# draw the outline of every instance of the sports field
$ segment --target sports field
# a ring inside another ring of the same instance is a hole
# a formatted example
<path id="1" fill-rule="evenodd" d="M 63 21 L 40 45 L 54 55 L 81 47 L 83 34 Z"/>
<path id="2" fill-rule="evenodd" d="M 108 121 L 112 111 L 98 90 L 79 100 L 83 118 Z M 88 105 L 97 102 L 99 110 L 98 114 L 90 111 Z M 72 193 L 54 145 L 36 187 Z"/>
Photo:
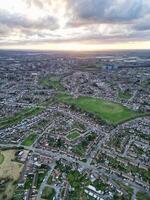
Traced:
<path id="1" fill-rule="evenodd" d="M 95 98 L 82 96 L 75 99 L 74 99 L 70 96 L 65 94 L 61 94 L 59 95 L 58 96 L 58 100 L 67 104 L 71 105 L 73 104 L 79 107 L 83 110 L 89 113 L 91 113 L 105 121 L 109 124 L 116 124 L 144 115 L 144 113 L 141 113 L 133 111 L 122 105 L 111 101 Z"/>

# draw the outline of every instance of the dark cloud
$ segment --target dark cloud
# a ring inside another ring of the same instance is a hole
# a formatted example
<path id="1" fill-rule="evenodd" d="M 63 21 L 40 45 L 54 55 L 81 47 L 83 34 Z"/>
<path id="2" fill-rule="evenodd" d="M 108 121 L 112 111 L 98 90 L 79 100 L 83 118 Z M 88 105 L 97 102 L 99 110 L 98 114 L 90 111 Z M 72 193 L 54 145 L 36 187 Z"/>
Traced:
<path id="1" fill-rule="evenodd" d="M 72 11 L 72 16 L 68 23 L 68 27 L 76 28 L 79 27 L 86 27 L 92 30 L 92 25 L 97 26 L 97 30 L 100 24 L 106 24 L 108 27 L 108 29 L 115 24 L 118 25 L 118 33 L 112 31 L 112 34 L 100 34 L 98 30 L 91 31 L 91 34 L 87 34 L 83 36 L 81 34 L 80 39 L 85 40 L 105 41 L 105 42 L 120 41 L 149 40 L 150 38 L 149 32 L 150 28 L 150 14 L 149 16 L 150 10 L 150 0 L 74 0 L 67 0 L 68 4 L 68 8 Z M 120 25 L 127 25 L 124 27 Z M 126 30 L 127 31 L 123 31 L 123 29 Z"/>
<path id="2" fill-rule="evenodd" d="M 73 16 L 73 20 L 76 21 L 76 20 L 81 23 L 78 24 L 89 23 L 98 23 L 96 22 L 103 23 L 129 23 L 129 22 L 139 18 L 142 14 L 142 0 L 93 0 L 68 0 L 68 5 L 71 10 L 72 8 Z"/>

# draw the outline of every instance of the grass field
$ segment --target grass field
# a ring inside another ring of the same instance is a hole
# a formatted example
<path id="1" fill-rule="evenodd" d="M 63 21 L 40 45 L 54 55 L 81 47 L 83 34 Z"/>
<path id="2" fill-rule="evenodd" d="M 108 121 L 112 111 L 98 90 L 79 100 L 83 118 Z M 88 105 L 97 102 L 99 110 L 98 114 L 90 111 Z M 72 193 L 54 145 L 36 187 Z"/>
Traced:
<path id="1" fill-rule="evenodd" d="M 71 96 L 64 94 L 59 94 L 58 97 L 58 101 L 71 105 L 73 105 L 73 104 L 79 107 L 83 110 L 89 113 L 91 113 L 105 121 L 109 124 L 116 124 L 144 115 L 144 113 L 141 113 L 133 111 L 122 105 L 111 101 L 99 99 L 91 97 L 78 97 L 77 99 L 73 99 Z"/>
<path id="2" fill-rule="evenodd" d="M 0 180 L 3 180 L 8 179 L 7 183 L 5 184 L 3 189 L 0 193 L 0 199 L 4 199 L 7 200 L 11 199 L 15 190 L 16 186 L 16 182 L 18 179 L 20 175 L 20 173 L 23 167 L 23 164 L 13 161 L 11 161 L 15 159 L 15 156 L 16 150 L 6 150 L 8 151 L 4 151 L 0 152 L 2 153 L 4 157 L 4 161 L 3 162 L 0 166 Z"/>
<path id="3" fill-rule="evenodd" d="M 16 124 L 21 122 L 22 120 L 28 118 L 26 117 L 30 117 L 36 115 L 41 112 L 42 112 L 43 108 L 39 107 L 31 107 L 33 108 L 28 108 L 24 109 L 21 111 L 11 116 L 3 118 L 0 119 L 0 129 L 9 127 L 13 125 L 17 125 Z"/>
<path id="4" fill-rule="evenodd" d="M 77 131 L 71 131 L 66 137 L 70 140 L 74 140 L 78 138 L 80 135 L 81 134 Z"/>
<path id="5" fill-rule="evenodd" d="M 34 142 L 37 136 L 35 133 L 31 133 L 22 143 L 22 145 L 27 146 L 31 146 Z"/>

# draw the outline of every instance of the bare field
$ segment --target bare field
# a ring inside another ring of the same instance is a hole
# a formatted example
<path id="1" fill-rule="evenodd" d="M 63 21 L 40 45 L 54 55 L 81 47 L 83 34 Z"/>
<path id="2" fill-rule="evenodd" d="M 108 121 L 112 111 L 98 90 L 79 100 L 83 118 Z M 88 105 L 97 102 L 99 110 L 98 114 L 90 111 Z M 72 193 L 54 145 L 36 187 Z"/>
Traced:
<path id="1" fill-rule="evenodd" d="M 23 167 L 23 164 L 13 161 L 15 157 L 16 150 L 7 150 L 5 151 L 1 151 L 2 155 L 4 156 L 4 160 L 2 164 L 0 166 L 0 180 L 6 179 L 9 178 L 8 180 L 9 180 L 5 185 L 4 190 L 0 192 L 0 199 L 4 199 L 8 200 L 12 198 L 16 185 L 15 181 L 17 181 L 20 175 L 20 173 Z"/>

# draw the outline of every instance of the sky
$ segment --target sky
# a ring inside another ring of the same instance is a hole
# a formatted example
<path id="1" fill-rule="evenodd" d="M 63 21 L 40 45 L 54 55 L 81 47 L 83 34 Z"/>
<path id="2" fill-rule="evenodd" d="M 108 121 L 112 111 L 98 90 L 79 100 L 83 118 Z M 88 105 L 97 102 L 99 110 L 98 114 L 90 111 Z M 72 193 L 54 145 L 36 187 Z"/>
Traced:
<path id="1" fill-rule="evenodd" d="M 92 51 L 96 50 L 123 49 L 150 49 L 150 0 L 0 0 L 0 49 L 26 49 L 49 50 L 73 50 L 77 51 L 84 50 Z"/>

